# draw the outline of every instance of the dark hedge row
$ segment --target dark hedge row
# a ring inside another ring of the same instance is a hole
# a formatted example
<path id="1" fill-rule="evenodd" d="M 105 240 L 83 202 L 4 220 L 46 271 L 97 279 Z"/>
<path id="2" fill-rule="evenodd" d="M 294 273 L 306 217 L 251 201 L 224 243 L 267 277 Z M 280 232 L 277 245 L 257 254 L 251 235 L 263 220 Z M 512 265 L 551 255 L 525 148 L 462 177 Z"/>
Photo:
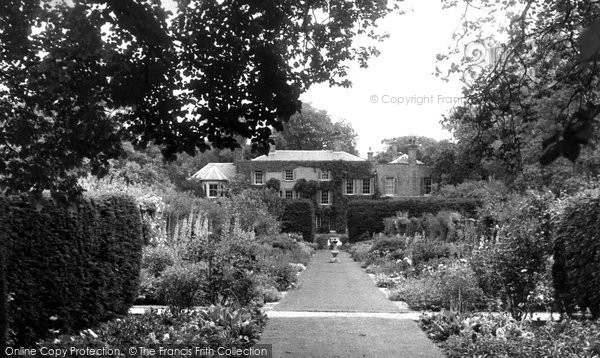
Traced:
<path id="1" fill-rule="evenodd" d="M 46 199 L 33 205 L 25 196 L 0 198 L 0 223 L 4 232 L 6 259 L 5 282 L 0 282 L 0 287 L 6 284 L 8 292 L 8 324 L 13 333 L 9 335 L 12 345 L 30 346 L 40 339 L 48 336 L 51 330 L 69 331 L 83 329 L 105 320 L 127 313 L 137 294 L 143 242 L 141 217 L 136 203 L 130 197 L 108 196 L 82 200 L 69 208 Z"/>
<path id="2" fill-rule="evenodd" d="M 425 197 L 423 198 L 416 198 L 396 200 L 358 200 L 349 202 L 347 214 L 348 233 L 350 242 L 356 242 L 361 240 L 361 236 L 385 231 L 384 230 L 384 218 L 394 216 L 399 211 L 404 211 L 408 212 L 409 216 L 419 217 L 427 213 L 431 213 L 435 214 L 441 210 L 449 210 L 456 211 L 470 215 L 475 215 L 479 203 L 475 200 L 459 199 L 443 199 L 432 197 Z"/>
<path id="3" fill-rule="evenodd" d="M 290 200 L 287 204 L 282 218 L 282 232 L 294 232 L 303 234 L 303 239 L 308 242 L 313 242 L 315 233 L 315 210 L 312 201 L 307 199 L 298 199 L 294 200 Z"/>
<path id="4" fill-rule="evenodd" d="M 577 200 L 566 207 L 563 215 L 558 223 L 556 232 L 554 258 L 553 275 L 556 298 L 562 311 L 568 313 L 574 313 L 577 305 L 582 310 L 589 308 L 595 318 L 600 318 L 600 198 L 593 198 L 585 197 Z"/>

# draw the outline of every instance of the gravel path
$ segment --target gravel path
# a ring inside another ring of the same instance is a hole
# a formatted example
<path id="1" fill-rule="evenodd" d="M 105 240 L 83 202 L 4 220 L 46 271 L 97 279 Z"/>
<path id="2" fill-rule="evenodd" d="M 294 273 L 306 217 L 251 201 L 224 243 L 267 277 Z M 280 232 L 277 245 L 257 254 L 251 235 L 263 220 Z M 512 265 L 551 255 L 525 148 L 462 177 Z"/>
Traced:
<path id="1" fill-rule="evenodd" d="M 300 276 L 298 288 L 292 290 L 269 313 L 270 319 L 259 344 L 273 344 L 273 357 L 388 357 L 401 358 L 424 357 L 443 357 L 441 351 L 428 339 L 413 320 L 417 313 L 397 307 L 393 302 L 386 299 L 384 293 L 377 289 L 370 277 L 344 252 L 339 253 L 340 263 L 329 263 L 331 256 L 330 251 L 318 251 L 313 257 L 307 268 Z"/>

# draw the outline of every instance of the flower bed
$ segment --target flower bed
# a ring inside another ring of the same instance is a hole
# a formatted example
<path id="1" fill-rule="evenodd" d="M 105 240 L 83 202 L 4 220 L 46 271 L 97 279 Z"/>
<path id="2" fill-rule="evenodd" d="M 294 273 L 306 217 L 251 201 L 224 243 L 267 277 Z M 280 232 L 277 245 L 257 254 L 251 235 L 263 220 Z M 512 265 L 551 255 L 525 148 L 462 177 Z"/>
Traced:
<path id="1" fill-rule="evenodd" d="M 569 320 L 558 322 L 515 321 L 509 314 L 489 314 L 483 313 L 460 316 L 450 312 L 446 311 L 438 314 L 424 315 L 420 318 L 420 325 L 430 338 L 439 344 L 449 358 L 468 357 L 554 357 L 558 358 L 571 357 L 600 357 L 600 325 L 598 321 L 577 321 Z"/>

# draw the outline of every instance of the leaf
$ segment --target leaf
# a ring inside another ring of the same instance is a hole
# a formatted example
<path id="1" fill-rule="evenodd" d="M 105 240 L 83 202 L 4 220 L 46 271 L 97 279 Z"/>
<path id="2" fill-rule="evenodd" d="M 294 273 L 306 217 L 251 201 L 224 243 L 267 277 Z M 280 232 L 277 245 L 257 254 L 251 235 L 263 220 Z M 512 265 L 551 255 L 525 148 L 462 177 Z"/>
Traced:
<path id="1" fill-rule="evenodd" d="M 561 149 L 560 142 L 556 142 L 551 145 L 546 149 L 542 155 L 539 160 L 541 165 L 548 165 L 555 161 L 560 155 L 561 153 Z"/>
<path id="2" fill-rule="evenodd" d="M 577 40 L 578 45 L 580 53 L 579 59 L 581 62 L 590 61 L 597 55 L 600 50 L 600 21 L 596 21 L 581 34 Z"/>
<path id="3" fill-rule="evenodd" d="M 569 141 L 565 140 L 561 142 L 561 151 L 564 156 L 568 159 L 573 162 L 575 162 L 579 155 L 580 151 L 580 145 L 576 141 L 568 140 Z"/>

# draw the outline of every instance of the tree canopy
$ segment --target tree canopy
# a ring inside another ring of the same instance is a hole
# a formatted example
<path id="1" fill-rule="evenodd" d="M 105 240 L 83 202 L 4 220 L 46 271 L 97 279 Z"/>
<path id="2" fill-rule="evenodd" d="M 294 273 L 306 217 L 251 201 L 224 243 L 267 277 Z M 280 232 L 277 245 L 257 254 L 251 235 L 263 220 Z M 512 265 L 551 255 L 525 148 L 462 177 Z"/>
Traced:
<path id="1" fill-rule="evenodd" d="M 342 120 L 334 122 L 326 111 L 316 109 L 308 104 L 304 104 L 300 113 L 293 115 L 288 122 L 284 123 L 284 128 L 282 132 L 277 134 L 277 148 L 284 149 L 307 150 L 335 149 L 336 144 L 340 144 L 340 149 L 352 154 L 357 154 L 356 141 L 358 136 L 350 124 Z"/>
<path id="2" fill-rule="evenodd" d="M 77 190 L 76 178 L 85 170 L 100 176 L 105 175 L 110 161 L 123 153 L 122 139 L 142 147 L 152 142 L 163 147 L 163 155 L 170 159 L 182 151 L 192 155 L 210 148 L 234 148 L 238 137 L 249 138 L 255 149 L 268 147 L 272 129 L 282 130 L 284 122 L 300 109 L 299 95 L 314 83 L 328 82 L 333 85 L 350 86 L 345 74 L 351 60 L 366 66 L 370 57 L 378 54 L 374 45 L 386 36 L 376 30 L 376 21 L 395 9 L 393 1 L 330 1 L 178 0 L 178 11 L 171 16 L 154 0 L 8 0 L 0 2 L 0 188 L 9 192 Z M 357 36 L 369 37 L 371 46 L 357 46 L 353 40 Z"/>
<path id="3" fill-rule="evenodd" d="M 598 170 L 598 154 L 594 147 L 583 145 L 599 143 L 595 117 L 600 113 L 598 84 L 600 79 L 597 54 L 600 47 L 598 38 L 600 5 L 594 2 L 557 0 L 538 2 L 529 0 L 503 1 L 480 0 L 476 1 L 445 1 L 448 6 L 465 6 L 466 11 L 476 8 L 487 15 L 483 18 L 465 20 L 463 30 L 456 34 L 457 39 L 469 38 L 498 53 L 497 60 L 464 88 L 466 102 L 446 116 L 443 122 L 466 152 L 481 163 L 487 174 L 504 179 L 511 183 L 515 181 L 528 185 L 547 185 L 553 182 L 557 183 L 572 174 L 596 175 Z M 494 36 L 486 36 L 484 31 L 498 14 L 506 14 L 509 19 L 507 24 L 498 27 L 498 34 L 505 35 L 507 41 L 499 42 Z M 470 59 L 463 57 L 459 63 L 451 64 L 449 73 L 463 74 L 471 68 Z M 573 165 L 558 159 L 561 155 L 573 162 L 578 161 Z M 443 54 L 439 59 L 446 60 L 452 57 Z"/>

